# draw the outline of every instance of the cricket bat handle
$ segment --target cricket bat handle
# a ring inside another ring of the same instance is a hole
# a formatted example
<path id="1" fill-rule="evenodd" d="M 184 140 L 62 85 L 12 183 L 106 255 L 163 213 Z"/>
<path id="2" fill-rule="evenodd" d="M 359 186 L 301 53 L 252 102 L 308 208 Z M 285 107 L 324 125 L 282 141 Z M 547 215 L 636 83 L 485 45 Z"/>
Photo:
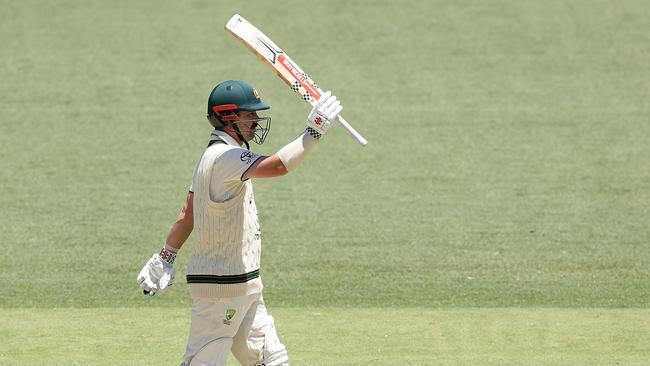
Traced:
<path id="1" fill-rule="evenodd" d="M 349 134 L 353 137 L 363 146 L 367 145 L 368 141 L 351 126 L 341 115 L 338 115 L 338 120 L 340 124 L 344 127 Z"/>

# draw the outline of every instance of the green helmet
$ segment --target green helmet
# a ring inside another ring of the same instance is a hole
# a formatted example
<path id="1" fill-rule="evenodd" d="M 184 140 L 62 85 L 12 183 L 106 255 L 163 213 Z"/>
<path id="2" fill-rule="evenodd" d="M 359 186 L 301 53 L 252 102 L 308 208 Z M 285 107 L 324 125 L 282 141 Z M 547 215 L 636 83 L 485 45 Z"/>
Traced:
<path id="1" fill-rule="evenodd" d="M 257 91 L 250 84 L 237 80 L 227 80 L 217 85 L 212 91 L 208 100 L 208 115 L 220 115 L 226 111 L 252 111 L 265 110 L 270 108 L 270 106 L 262 102 Z"/>
<path id="2" fill-rule="evenodd" d="M 240 128 L 238 125 L 241 121 L 235 112 L 242 111 L 248 111 L 252 112 L 269 109 L 271 107 L 262 102 L 257 91 L 250 84 L 237 80 L 227 80 L 217 85 L 212 91 L 208 100 L 208 119 L 211 125 L 216 129 L 224 129 L 227 125 L 231 126 L 241 141 L 249 148 L 248 142 L 244 137 Z M 259 144 L 263 143 L 270 129 L 271 117 L 261 117 L 253 120 L 254 132 L 253 141 Z"/>

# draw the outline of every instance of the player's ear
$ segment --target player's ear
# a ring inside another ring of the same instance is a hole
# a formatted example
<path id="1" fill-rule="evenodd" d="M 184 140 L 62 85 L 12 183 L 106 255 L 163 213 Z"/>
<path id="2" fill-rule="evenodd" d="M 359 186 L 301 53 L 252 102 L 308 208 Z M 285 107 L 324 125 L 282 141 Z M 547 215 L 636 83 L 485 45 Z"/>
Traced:
<path id="1" fill-rule="evenodd" d="M 212 127 L 216 129 L 220 127 L 220 126 L 223 127 L 215 115 L 211 114 L 207 114 L 206 117 Z"/>

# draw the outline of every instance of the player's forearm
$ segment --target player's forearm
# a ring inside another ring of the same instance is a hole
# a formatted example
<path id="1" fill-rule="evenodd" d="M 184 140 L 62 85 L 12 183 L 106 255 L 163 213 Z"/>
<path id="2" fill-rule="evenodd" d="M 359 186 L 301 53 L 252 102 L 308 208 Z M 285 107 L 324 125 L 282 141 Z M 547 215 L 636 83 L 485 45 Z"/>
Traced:
<path id="1" fill-rule="evenodd" d="M 306 131 L 296 139 L 285 146 L 276 153 L 277 156 L 289 172 L 297 168 L 306 158 L 309 154 L 317 145 L 318 139 L 313 132 Z"/>
<path id="2" fill-rule="evenodd" d="M 188 218 L 186 214 L 183 218 L 180 214 L 179 217 L 172 227 L 167 237 L 166 244 L 175 249 L 176 253 L 179 250 L 188 238 L 191 233 L 193 229 L 193 217 L 189 216 Z"/>
<path id="3" fill-rule="evenodd" d="M 191 233 L 193 229 L 193 194 L 191 191 L 187 197 L 184 206 L 179 213 L 168 235 L 166 242 L 167 246 L 171 247 L 174 252 L 176 252 L 180 249 Z"/>

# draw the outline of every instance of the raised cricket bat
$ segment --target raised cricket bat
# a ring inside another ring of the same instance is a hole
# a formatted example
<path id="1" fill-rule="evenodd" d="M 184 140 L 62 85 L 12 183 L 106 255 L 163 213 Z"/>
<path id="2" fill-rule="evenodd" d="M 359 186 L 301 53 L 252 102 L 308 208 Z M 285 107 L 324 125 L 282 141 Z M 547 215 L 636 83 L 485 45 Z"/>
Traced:
<path id="1" fill-rule="evenodd" d="M 295 92 L 301 96 L 303 100 L 314 106 L 320 98 L 323 92 L 303 70 L 281 49 L 269 38 L 253 25 L 236 13 L 227 23 L 225 29 L 235 37 L 254 53 L 261 60 L 273 69 L 278 76 Z M 338 118 L 341 125 L 361 144 L 365 146 L 369 142 L 357 132 L 340 114 Z"/>

